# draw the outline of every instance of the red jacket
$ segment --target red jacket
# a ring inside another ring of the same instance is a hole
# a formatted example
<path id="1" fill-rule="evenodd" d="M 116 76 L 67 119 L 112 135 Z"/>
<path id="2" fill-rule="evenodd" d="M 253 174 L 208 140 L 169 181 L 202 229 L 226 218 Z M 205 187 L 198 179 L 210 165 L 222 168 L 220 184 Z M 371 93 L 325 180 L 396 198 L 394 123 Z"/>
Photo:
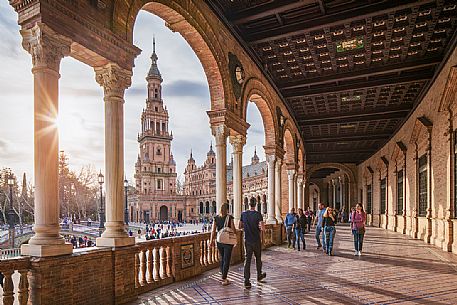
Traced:
<path id="1" fill-rule="evenodd" d="M 364 227 L 365 227 L 366 217 L 366 213 L 364 212 L 358 213 L 357 211 L 352 213 L 351 224 L 352 229 L 358 229 Z"/>

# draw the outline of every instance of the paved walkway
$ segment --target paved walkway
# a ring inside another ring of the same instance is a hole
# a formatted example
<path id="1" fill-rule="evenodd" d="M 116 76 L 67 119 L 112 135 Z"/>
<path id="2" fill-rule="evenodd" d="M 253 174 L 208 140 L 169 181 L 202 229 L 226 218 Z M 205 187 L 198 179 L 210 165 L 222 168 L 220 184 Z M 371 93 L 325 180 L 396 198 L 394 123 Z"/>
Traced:
<path id="1" fill-rule="evenodd" d="M 218 271 L 211 271 L 189 281 L 177 283 L 141 295 L 135 304 L 353 304 L 425 304 L 430 305 L 457 304 L 457 256 L 427 245 L 420 241 L 411 239 L 403 235 L 376 228 L 367 228 L 363 257 L 354 257 L 349 227 L 337 227 L 335 256 L 330 257 L 317 250 L 315 240 L 311 234 L 306 235 L 307 251 L 297 252 L 283 247 L 275 247 L 263 252 L 264 270 L 268 274 L 264 284 L 252 280 L 253 286 L 249 291 L 243 287 L 243 265 L 231 266 L 229 277 L 231 284 L 224 287 L 220 285 L 219 275 Z M 255 263 L 251 273 L 255 275 Z"/>

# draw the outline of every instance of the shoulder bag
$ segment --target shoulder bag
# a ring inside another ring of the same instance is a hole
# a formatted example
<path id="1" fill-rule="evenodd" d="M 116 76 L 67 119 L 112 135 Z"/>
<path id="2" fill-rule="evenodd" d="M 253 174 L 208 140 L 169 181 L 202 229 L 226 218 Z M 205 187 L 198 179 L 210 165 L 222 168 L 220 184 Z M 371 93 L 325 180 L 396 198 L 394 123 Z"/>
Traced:
<path id="1" fill-rule="evenodd" d="M 224 226 L 217 234 L 216 241 L 219 243 L 233 245 L 235 246 L 237 243 L 237 237 L 235 233 L 228 225 L 229 219 L 230 221 L 230 217 L 231 216 L 227 215 L 225 221 Z"/>

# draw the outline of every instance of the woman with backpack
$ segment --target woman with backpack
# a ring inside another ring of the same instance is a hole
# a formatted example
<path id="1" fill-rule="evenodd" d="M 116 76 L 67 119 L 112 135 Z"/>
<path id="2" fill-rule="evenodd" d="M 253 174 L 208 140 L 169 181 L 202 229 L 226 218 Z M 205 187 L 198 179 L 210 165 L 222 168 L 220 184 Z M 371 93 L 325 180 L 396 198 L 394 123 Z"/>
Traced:
<path id="1" fill-rule="evenodd" d="M 220 209 L 220 215 L 215 216 L 212 225 L 211 235 L 210 242 L 211 247 L 213 246 L 217 235 L 221 233 L 225 227 L 229 228 L 235 234 L 234 217 L 228 214 L 228 204 L 223 204 Z M 217 247 L 219 252 L 220 258 L 220 269 L 222 276 L 222 285 L 225 286 L 229 284 L 227 277 L 230 264 L 231 256 L 234 245 L 220 242 L 218 237 Z"/>
<path id="2" fill-rule="evenodd" d="M 352 232 L 354 239 L 355 256 L 361 256 L 364 236 L 365 232 L 365 228 L 366 214 L 365 212 L 362 204 L 358 203 L 356 207 L 355 211 L 352 212 L 351 222 L 351 226 Z"/>

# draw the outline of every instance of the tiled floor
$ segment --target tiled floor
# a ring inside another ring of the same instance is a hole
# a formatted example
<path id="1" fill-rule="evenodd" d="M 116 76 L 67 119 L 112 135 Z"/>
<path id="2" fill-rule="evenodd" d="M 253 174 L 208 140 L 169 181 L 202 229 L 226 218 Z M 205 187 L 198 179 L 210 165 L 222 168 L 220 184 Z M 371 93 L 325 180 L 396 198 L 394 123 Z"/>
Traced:
<path id="1" fill-rule="evenodd" d="M 367 228 L 363 257 L 353 257 L 352 238 L 348 227 L 337 227 L 335 256 L 331 257 L 324 255 L 320 250 L 316 250 L 316 243 L 312 234 L 306 234 L 307 251 L 298 252 L 282 247 L 275 247 L 263 252 L 262 256 L 267 277 L 264 283 L 253 282 L 251 290 L 243 289 L 243 265 L 231 266 L 229 277 L 231 284 L 224 287 L 220 285 L 219 275 L 218 271 L 212 271 L 190 281 L 178 283 L 141 295 L 135 304 L 425 304 L 429 305 L 450 304 L 457 304 L 457 256 L 427 245 L 420 241 L 410 239 L 403 235 L 375 228 Z M 255 275 L 255 263 L 251 273 Z"/>

